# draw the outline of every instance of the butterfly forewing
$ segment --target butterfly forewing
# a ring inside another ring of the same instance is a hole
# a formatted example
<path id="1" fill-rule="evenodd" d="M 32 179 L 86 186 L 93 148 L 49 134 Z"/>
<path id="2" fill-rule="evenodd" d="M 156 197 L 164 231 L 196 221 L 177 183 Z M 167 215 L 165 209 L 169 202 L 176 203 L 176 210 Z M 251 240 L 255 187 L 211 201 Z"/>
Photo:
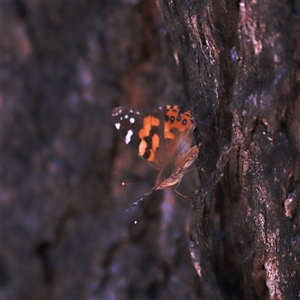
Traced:
<path id="1" fill-rule="evenodd" d="M 165 154 L 163 140 L 163 124 L 164 120 L 162 111 L 156 108 L 133 109 L 125 107 L 117 107 L 112 112 L 113 121 L 120 134 L 123 136 L 125 143 L 130 145 L 137 151 L 138 155 L 142 157 L 153 167 L 159 170 L 165 162 Z"/>
<path id="2" fill-rule="evenodd" d="M 118 131 L 122 136 L 124 139 L 125 143 L 130 145 L 135 148 L 138 148 L 140 141 L 139 137 L 138 136 L 138 131 L 142 126 L 142 117 L 139 111 L 132 109 L 124 107 L 117 107 L 113 109 L 112 114 L 112 118 L 115 126 Z"/>

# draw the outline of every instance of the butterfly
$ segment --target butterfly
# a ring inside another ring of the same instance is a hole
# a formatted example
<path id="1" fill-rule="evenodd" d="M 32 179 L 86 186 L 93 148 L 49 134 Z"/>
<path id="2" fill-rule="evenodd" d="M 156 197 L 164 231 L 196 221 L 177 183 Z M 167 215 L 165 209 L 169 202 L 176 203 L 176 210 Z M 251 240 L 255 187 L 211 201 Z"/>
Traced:
<path id="1" fill-rule="evenodd" d="M 127 211 L 151 194 L 153 191 L 163 189 L 175 185 L 179 185 L 183 176 L 191 164 L 193 164 L 198 156 L 200 144 L 192 146 L 193 142 L 193 132 L 195 128 L 195 120 L 189 110 L 182 110 L 178 105 L 166 105 L 158 108 L 152 107 L 140 109 L 133 109 L 126 107 L 117 107 L 112 110 L 112 119 L 115 126 L 124 139 L 125 143 L 132 146 L 137 152 L 139 156 L 145 159 L 151 166 L 159 171 L 155 184 L 152 188 L 136 201 L 131 206 Z M 178 192 L 175 190 L 180 196 L 184 196 Z"/>

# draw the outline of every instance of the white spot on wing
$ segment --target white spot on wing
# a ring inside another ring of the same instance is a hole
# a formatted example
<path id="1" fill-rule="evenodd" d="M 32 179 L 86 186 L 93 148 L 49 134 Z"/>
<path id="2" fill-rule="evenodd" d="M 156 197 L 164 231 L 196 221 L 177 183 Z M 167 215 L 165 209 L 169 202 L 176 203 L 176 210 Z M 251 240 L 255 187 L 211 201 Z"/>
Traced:
<path id="1" fill-rule="evenodd" d="M 139 114 L 141 113 L 137 111 L 136 114 L 140 115 Z"/>
<path id="2" fill-rule="evenodd" d="M 116 123 L 115 126 L 119 131 L 120 128 L 120 123 Z"/>
<path id="3" fill-rule="evenodd" d="M 120 107 L 116 107 L 113 111 L 112 115 L 114 116 L 118 116 L 121 112 L 122 114 L 122 108 Z"/>
<path id="4" fill-rule="evenodd" d="M 135 121 L 135 119 L 134 118 L 130 118 L 130 123 L 132 123 L 132 125 Z"/>
<path id="5" fill-rule="evenodd" d="M 128 131 L 125 137 L 125 142 L 126 144 L 130 143 L 132 135 L 133 135 L 133 131 L 132 130 L 128 130 Z"/>
<path id="6" fill-rule="evenodd" d="M 127 119 L 128 119 L 128 115 L 125 115 L 124 118 Z"/>

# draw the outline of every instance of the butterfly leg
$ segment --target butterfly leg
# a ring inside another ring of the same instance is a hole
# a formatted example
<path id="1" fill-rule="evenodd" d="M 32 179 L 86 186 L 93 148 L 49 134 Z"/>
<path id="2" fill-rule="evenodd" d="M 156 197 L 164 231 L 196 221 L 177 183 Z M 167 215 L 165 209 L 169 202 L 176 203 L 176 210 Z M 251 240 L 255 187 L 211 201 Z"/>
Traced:
<path id="1" fill-rule="evenodd" d="M 192 199 L 190 199 L 186 196 L 180 193 L 177 189 L 179 185 L 179 183 L 174 190 L 176 194 L 177 194 L 182 197 L 186 199 L 190 202 L 191 206 L 193 205 L 192 201 L 190 200 Z"/>

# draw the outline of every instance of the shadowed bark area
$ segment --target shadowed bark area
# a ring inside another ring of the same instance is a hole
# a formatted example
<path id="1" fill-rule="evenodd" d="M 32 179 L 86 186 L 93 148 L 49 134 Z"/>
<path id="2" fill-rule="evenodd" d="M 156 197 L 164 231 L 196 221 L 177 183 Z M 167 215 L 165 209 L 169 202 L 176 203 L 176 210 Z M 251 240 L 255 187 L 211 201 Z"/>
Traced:
<path id="1" fill-rule="evenodd" d="M 300 294 L 300 214 L 299 205 L 300 183 L 300 98 L 299 93 L 300 27 L 300 4 L 296 1 L 176 1 L 31 2 L 21 1 L 2 3 L 1 75 L 2 123 L 2 151 L 3 173 L 1 199 L 2 234 L 0 263 L 1 277 L 1 299 L 275 299 L 297 299 Z M 152 184 L 121 186 L 121 181 L 134 182 L 155 181 L 155 173 L 121 140 L 111 121 L 111 111 L 115 106 L 126 105 L 134 107 L 157 106 L 166 104 L 179 104 L 190 108 L 194 113 L 197 125 L 195 140 L 201 144 L 195 185 L 192 172 L 186 175 L 179 190 L 191 199 L 192 205 L 169 190 L 154 193 L 145 208 L 145 202 L 126 214 L 126 209 L 150 188 Z M 137 225 L 132 223 L 144 209 Z"/>
<path id="2" fill-rule="evenodd" d="M 199 3 L 175 1 L 162 3 L 160 7 L 178 49 L 182 64 L 188 74 L 186 85 L 189 89 L 189 97 L 195 106 L 200 140 L 203 144 L 200 160 L 202 182 L 199 187 L 192 214 L 193 224 L 191 234 L 193 243 L 192 252 L 202 284 L 204 299 L 233 297 L 249 299 L 295 299 L 299 297 L 299 189 L 300 161 L 299 60 L 299 5 L 295 2 L 280 2 L 222 1 L 203 1 Z"/>

